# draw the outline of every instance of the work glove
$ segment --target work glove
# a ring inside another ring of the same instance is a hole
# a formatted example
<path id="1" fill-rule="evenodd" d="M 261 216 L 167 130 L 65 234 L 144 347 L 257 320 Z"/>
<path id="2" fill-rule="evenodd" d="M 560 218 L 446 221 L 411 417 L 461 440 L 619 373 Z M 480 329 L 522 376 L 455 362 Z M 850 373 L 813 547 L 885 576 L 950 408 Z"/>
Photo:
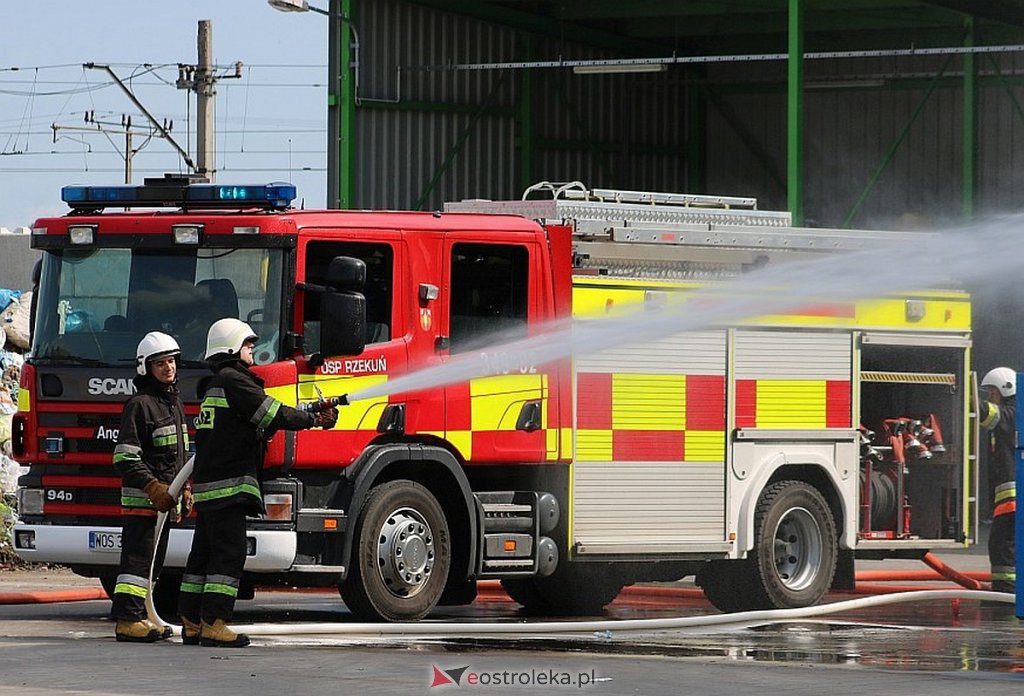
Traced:
<path id="1" fill-rule="evenodd" d="M 168 492 L 168 485 L 159 481 L 154 479 L 145 486 L 144 491 L 155 508 L 160 512 L 167 512 L 174 508 L 176 503 L 174 499 Z"/>
<path id="2" fill-rule="evenodd" d="M 332 429 L 337 422 L 339 414 L 336 407 L 332 407 L 322 410 L 315 414 L 314 427 L 320 427 L 326 430 Z"/>
<path id="3" fill-rule="evenodd" d="M 180 512 L 180 519 L 186 518 L 190 515 L 193 508 L 193 496 L 191 486 L 187 483 L 182 492 Z"/>

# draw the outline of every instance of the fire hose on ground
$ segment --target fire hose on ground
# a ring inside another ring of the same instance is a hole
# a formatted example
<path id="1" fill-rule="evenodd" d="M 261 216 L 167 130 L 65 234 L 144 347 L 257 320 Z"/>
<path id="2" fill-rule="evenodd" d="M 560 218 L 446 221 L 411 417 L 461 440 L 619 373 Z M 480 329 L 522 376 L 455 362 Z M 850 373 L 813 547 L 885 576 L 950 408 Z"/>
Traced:
<path id="1" fill-rule="evenodd" d="M 647 632 L 712 627 L 740 628 L 823 616 L 856 610 L 905 602 L 968 600 L 992 601 L 1011 605 L 1016 601 L 1013 594 L 981 590 L 981 580 L 988 577 L 987 573 L 959 573 L 929 553 L 923 560 L 934 570 L 934 574 L 917 571 L 878 571 L 857 576 L 869 580 L 897 579 L 906 580 L 933 580 L 945 578 L 974 589 L 953 590 L 910 587 L 889 588 L 888 593 L 801 608 L 768 610 L 685 617 L 583 621 L 551 621 L 526 623 L 494 622 L 341 623 L 255 624 L 233 627 L 252 636 L 338 635 L 359 636 L 441 636 L 448 635 L 471 636 L 519 634 L 586 634 L 608 632 Z M 107 595 L 101 590 L 46 593 L 16 593 L 0 596 L 0 604 L 101 599 Z M 153 603 L 153 583 L 155 554 L 150 566 L 146 607 L 150 621 L 160 626 L 171 626 L 179 636 L 181 628 L 168 623 L 160 617 Z M 627 592 L 672 596 L 702 595 L 701 591 L 682 588 L 647 587 L 627 588 Z M 194 461 L 191 457 L 169 486 L 169 493 L 177 499 L 192 471 Z M 167 513 L 157 515 L 155 538 L 159 538 L 166 523 Z M 13 597 L 20 601 L 4 601 Z"/>

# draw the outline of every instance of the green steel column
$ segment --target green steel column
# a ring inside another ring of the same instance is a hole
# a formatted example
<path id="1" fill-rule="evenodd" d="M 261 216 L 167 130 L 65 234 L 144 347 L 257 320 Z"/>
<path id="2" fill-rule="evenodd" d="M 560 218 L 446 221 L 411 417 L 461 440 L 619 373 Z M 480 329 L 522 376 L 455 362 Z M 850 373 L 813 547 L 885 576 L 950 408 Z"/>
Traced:
<path id="1" fill-rule="evenodd" d="M 533 70 L 525 69 L 520 71 L 518 110 L 517 117 L 519 127 L 518 132 L 517 146 L 519 151 L 520 187 L 520 192 L 536 182 L 534 167 L 534 160 L 536 141 L 533 114 L 533 91 L 535 75 Z M 529 61 L 534 60 L 534 39 L 532 35 L 526 34 L 520 34 L 521 38 L 522 60 Z"/>
<path id="2" fill-rule="evenodd" d="M 975 198 L 977 178 L 976 165 L 978 156 L 976 115 L 977 107 L 977 75 L 975 54 L 968 53 L 964 55 L 963 96 L 963 149 L 962 212 L 964 220 L 968 222 L 973 219 L 975 211 Z M 973 16 L 965 19 L 965 46 L 971 47 L 975 45 L 975 24 Z"/>
<path id="3" fill-rule="evenodd" d="M 803 108 L 802 104 L 803 88 L 803 29 L 802 0 L 789 0 L 788 21 L 788 81 L 787 104 L 787 203 L 794 225 L 799 226 L 803 224 L 804 216 L 803 184 Z"/>
<path id="4" fill-rule="evenodd" d="M 327 173 L 327 204 L 329 208 L 349 208 L 353 206 L 354 191 L 355 91 L 353 67 L 351 22 L 352 14 L 352 0 L 329 0 L 329 54 Z"/>

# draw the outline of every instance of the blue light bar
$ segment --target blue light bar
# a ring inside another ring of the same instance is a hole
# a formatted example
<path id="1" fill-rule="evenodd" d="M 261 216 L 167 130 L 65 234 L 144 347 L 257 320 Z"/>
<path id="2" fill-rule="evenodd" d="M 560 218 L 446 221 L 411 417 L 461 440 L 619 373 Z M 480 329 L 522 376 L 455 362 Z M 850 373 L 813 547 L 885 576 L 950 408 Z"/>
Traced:
<path id="1" fill-rule="evenodd" d="M 62 188 L 62 200 L 75 210 L 99 211 L 107 207 L 157 207 L 195 209 L 226 208 L 237 209 L 256 208 L 268 210 L 279 210 L 288 208 L 297 196 L 296 187 L 292 184 L 280 182 L 256 185 L 243 185 L 193 184 L 184 179 L 168 177 L 164 179 L 147 179 L 143 186 L 122 185 L 118 186 L 69 186 Z"/>

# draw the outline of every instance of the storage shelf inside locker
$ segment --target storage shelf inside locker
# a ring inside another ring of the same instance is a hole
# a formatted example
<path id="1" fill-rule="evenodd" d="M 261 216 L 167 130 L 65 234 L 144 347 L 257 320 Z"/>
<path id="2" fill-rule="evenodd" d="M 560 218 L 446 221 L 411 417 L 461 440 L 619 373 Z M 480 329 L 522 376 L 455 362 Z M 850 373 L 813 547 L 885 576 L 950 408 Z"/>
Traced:
<path id="1" fill-rule="evenodd" d="M 964 403 L 962 398 L 967 353 L 963 347 L 954 347 L 873 344 L 861 346 L 859 424 L 876 433 L 873 444 L 881 451 L 878 459 L 861 464 L 861 538 L 874 538 L 889 534 L 888 538 L 957 539 L 964 513 L 959 504 L 964 454 L 955 444 L 962 441 Z M 931 458 L 918 458 L 921 451 L 908 446 L 904 453 L 905 463 L 897 465 L 886 437 L 887 424 L 891 429 L 897 419 L 928 421 L 933 418 L 940 425 L 946 451 L 929 452 Z M 875 478 L 873 485 L 864 477 Z"/>

